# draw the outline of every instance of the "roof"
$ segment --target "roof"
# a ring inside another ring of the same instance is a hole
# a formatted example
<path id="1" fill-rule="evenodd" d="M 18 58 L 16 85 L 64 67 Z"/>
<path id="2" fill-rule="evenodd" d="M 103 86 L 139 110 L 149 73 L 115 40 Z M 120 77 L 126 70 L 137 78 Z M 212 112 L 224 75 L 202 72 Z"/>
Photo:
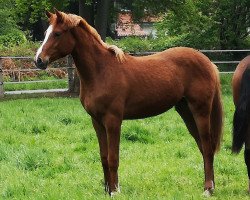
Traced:
<path id="1" fill-rule="evenodd" d="M 144 31 L 143 31 L 141 27 L 138 23 L 134 23 L 132 19 L 132 14 L 130 13 L 119 13 L 117 22 L 116 27 L 117 36 L 145 36 L 148 34 Z"/>

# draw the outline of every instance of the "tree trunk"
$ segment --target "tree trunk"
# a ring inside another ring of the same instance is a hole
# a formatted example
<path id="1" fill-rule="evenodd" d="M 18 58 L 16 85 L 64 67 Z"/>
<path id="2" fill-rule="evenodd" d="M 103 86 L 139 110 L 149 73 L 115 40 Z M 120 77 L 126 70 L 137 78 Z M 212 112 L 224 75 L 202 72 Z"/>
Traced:
<path id="1" fill-rule="evenodd" d="M 85 19 L 90 25 L 94 27 L 94 3 L 93 1 L 91 5 L 87 5 L 86 2 L 86 0 L 79 0 L 79 15 Z"/>
<path id="2" fill-rule="evenodd" d="M 48 26 L 48 23 L 45 21 L 41 19 L 38 19 L 37 22 L 32 25 L 33 32 L 32 36 L 33 41 L 42 41 L 44 38 L 44 33 L 46 30 Z"/>
<path id="3" fill-rule="evenodd" d="M 98 32 L 100 35 L 103 41 L 105 41 L 106 37 L 107 29 L 108 18 L 109 12 L 110 0 L 99 0 L 97 6 L 97 11 L 95 23 L 95 27 Z"/>

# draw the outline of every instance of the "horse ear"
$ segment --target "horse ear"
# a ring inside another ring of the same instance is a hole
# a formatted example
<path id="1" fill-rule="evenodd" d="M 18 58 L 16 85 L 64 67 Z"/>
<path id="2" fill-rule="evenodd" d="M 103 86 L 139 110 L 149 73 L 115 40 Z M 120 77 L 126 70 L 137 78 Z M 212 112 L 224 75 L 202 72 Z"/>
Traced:
<path id="1" fill-rule="evenodd" d="M 55 8 L 54 9 L 55 13 L 57 17 L 57 21 L 58 23 L 63 22 L 63 18 L 62 13 Z"/>
<path id="2" fill-rule="evenodd" d="M 49 19 L 53 14 L 52 13 L 46 10 L 46 15 Z"/>

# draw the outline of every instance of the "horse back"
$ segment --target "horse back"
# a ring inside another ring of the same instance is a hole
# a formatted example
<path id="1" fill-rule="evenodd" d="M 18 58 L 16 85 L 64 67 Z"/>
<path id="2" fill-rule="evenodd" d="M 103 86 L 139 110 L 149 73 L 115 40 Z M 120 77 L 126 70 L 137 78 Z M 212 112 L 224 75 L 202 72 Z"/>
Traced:
<path id="1" fill-rule="evenodd" d="M 187 95 L 190 89 L 195 90 L 202 86 L 203 90 L 207 87 L 207 89 L 215 84 L 218 77 L 218 71 L 216 67 L 205 55 L 198 51 L 191 48 L 183 47 L 175 47 L 167 50 L 153 55 L 142 57 L 135 58 L 134 57 L 130 59 L 125 67 L 125 71 L 129 71 L 129 79 L 134 89 L 137 85 L 149 88 L 151 86 L 156 89 L 158 89 L 154 91 L 162 91 L 163 88 L 167 88 L 169 92 L 173 89 L 172 94 L 176 93 L 173 91 L 178 91 Z M 139 83 L 143 81 L 143 85 Z"/>

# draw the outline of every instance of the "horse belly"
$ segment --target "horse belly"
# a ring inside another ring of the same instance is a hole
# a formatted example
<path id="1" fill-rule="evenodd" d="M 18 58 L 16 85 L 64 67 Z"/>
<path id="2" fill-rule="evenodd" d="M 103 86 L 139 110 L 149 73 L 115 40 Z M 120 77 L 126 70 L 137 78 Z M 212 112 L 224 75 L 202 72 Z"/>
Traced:
<path id="1" fill-rule="evenodd" d="M 138 119 L 145 118 L 158 115 L 165 112 L 170 109 L 178 102 L 180 98 L 175 98 L 171 97 L 171 98 L 150 99 L 145 99 L 145 100 L 140 102 L 136 102 L 126 105 L 124 112 L 124 119 Z"/>

